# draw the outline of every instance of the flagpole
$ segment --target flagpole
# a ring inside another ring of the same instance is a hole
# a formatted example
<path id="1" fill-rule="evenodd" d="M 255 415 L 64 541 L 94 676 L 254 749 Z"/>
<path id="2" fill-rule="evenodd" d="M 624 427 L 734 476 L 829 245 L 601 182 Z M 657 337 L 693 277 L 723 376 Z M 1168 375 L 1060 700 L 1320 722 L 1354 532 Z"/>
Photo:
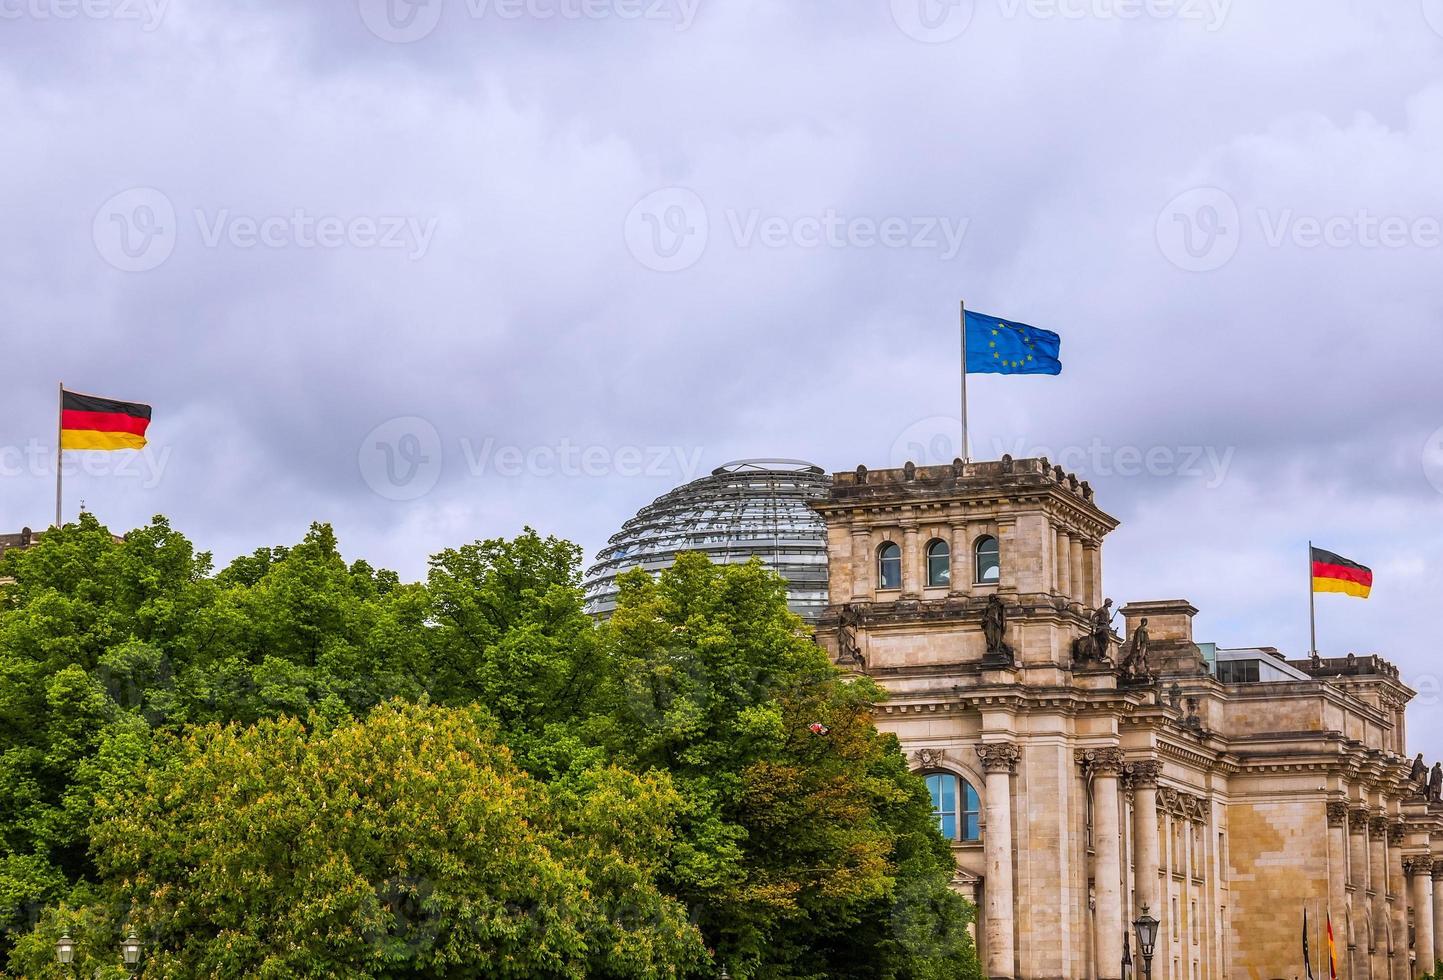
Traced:
<path id="1" fill-rule="evenodd" d="M 961 374 L 961 437 L 962 443 L 961 456 L 964 461 L 970 461 L 970 451 L 968 421 L 967 375 L 967 349 L 965 301 L 959 301 L 961 316 L 961 349 L 962 353 Z"/>
<path id="2" fill-rule="evenodd" d="M 1316 657 L 1317 653 L 1315 607 L 1315 595 L 1313 579 L 1313 545 L 1310 539 L 1308 545 L 1308 586 L 1310 617 L 1310 634 L 1311 642 L 1310 653 Z"/>
<path id="3" fill-rule="evenodd" d="M 56 471 L 56 503 L 55 526 L 58 530 L 62 525 L 62 456 L 64 389 L 63 382 L 59 382 L 59 388 L 57 422 Z"/>

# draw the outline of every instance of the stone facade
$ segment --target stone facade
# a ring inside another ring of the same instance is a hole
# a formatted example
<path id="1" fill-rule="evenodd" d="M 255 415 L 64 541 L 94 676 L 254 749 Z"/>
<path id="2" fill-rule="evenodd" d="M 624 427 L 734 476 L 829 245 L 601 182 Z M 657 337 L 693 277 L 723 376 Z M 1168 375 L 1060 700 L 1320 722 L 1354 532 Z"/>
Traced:
<path id="1" fill-rule="evenodd" d="M 1325 921 L 1334 924 L 1340 978 L 1406 980 L 1431 970 L 1436 936 L 1443 954 L 1443 900 L 1434 902 L 1435 878 L 1443 878 L 1443 804 L 1428 803 L 1405 755 L 1404 709 L 1413 694 L 1381 657 L 1281 661 L 1285 682 L 1220 683 L 1192 635 L 1193 606 L 1182 600 L 1128 602 L 1120 611 L 1126 638 L 1103 633 L 1094 611 L 1103 604 L 1102 543 L 1118 523 L 1097 507 L 1091 487 L 1042 458 L 1000 461 L 836 474 L 828 499 L 813 504 L 827 524 L 831 603 L 817 635 L 838 663 L 871 676 L 889 691 L 879 723 L 897 735 L 917 771 L 963 781 L 976 792 L 977 812 L 957 824 L 958 884 L 979 907 L 978 943 L 988 976 L 999 978 L 1120 978 L 1125 932 L 1145 907 L 1162 922 L 1152 968 L 1157 980 L 1263 980 L 1300 975 L 1302 910 L 1309 909 L 1315 976 L 1327 977 Z M 880 555 L 899 545 L 901 572 L 897 588 L 881 588 Z M 1000 632 L 994 595 L 1006 616 Z"/>

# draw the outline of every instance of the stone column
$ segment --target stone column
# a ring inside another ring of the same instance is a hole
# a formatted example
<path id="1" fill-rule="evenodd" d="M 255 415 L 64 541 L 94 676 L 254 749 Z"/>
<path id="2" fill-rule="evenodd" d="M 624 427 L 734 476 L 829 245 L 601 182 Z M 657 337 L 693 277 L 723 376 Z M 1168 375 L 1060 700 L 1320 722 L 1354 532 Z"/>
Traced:
<path id="1" fill-rule="evenodd" d="M 974 557 L 972 550 L 968 525 L 963 523 L 953 525 L 952 530 L 951 583 L 951 591 L 955 593 L 969 592 L 975 581 Z"/>
<path id="2" fill-rule="evenodd" d="M 1416 975 L 1431 973 L 1435 958 L 1433 860 L 1428 856 L 1405 859 L 1404 872 L 1411 877 L 1415 931 Z"/>
<path id="3" fill-rule="evenodd" d="M 1098 980 L 1119 980 L 1121 971 L 1123 918 L 1122 914 L 1119 785 L 1119 778 L 1124 766 L 1124 757 L 1119 747 L 1079 750 L 1077 760 L 1091 778 L 1092 792 L 1095 897 L 1096 901 L 1094 947 L 1096 951 L 1096 968 Z"/>
<path id="4" fill-rule="evenodd" d="M 1434 955 L 1435 961 L 1443 956 L 1443 857 L 1434 856 L 1432 865 L 1433 891 L 1433 925 L 1432 932 L 1434 943 Z M 1419 972 L 1431 972 L 1432 964 L 1428 964 L 1428 970 Z M 1420 967 L 1424 966 L 1420 959 Z"/>
<path id="5" fill-rule="evenodd" d="M 854 527 L 852 531 L 853 571 L 852 596 L 853 600 L 865 600 L 873 597 L 874 562 L 869 533 L 865 528 Z"/>
<path id="6" fill-rule="evenodd" d="M 1410 980 L 1410 972 L 1408 959 L 1407 892 L 1408 887 L 1403 868 L 1402 843 L 1406 832 L 1402 820 L 1390 821 L 1387 840 L 1388 850 L 1388 869 L 1391 972 L 1394 980 Z"/>
<path id="7" fill-rule="evenodd" d="M 1071 551 L 1070 536 L 1068 532 L 1059 529 L 1056 534 L 1056 549 L 1055 556 L 1056 578 L 1056 591 L 1064 595 L 1071 596 L 1072 592 L 1071 579 Z"/>
<path id="8" fill-rule="evenodd" d="M 923 581 L 919 573 L 920 561 L 919 531 L 916 524 L 911 524 L 904 527 L 904 536 L 902 562 L 902 595 L 910 597 L 920 597 Z"/>
<path id="9" fill-rule="evenodd" d="M 1380 814 L 1374 814 L 1369 821 L 1369 887 L 1372 892 L 1371 915 L 1370 920 L 1372 925 L 1371 974 L 1372 980 L 1385 980 L 1390 976 L 1389 949 L 1389 922 L 1387 900 L 1388 883 L 1387 850 L 1388 819 Z"/>
<path id="10" fill-rule="evenodd" d="M 1370 948 L 1367 939 L 1369 932 L 1366 924 L 1371 914 L 1366 894 L 1369 880 L 1368 815 L 1366 808 L 1357 807 L 1349 809 L 1349 882 L 1355 887 L 1351 897 L 1350 919 L 1352 930 L 1349 940 L 1349 980 L 1363 980 L 1367 977 Z"/>
<path id="11" fill-rule="evenodd" d="M 1083 565 L 1083 547 L 1081 537 L 1072 537 L 1070 544 L 1070 560 L 1071 596 L 1076 602 L 1085 604 L 1087 599 L 1085 588 Z"/>
<path id="12" fill-rule="evenodd" d="M 1143 905 L 1148 906 L 1153 916 L 1160 917 L 1160 906 L 1158 896 L 1158 882 L 1160 867 L 1160 846 L 1157 813 L 1157 783 L 1162 764 L 1154 759 L 1129 763 L 1127 770 L 1133 794 L 1134 882 L 1135 906 L 1140 916 Z"/>
<path id="13" fill-rule="evenodd" d="M 1346 921 L 1348 845 L 1347 832 L 1348 807 L 1345 802 L 1336 801 L 1327 803 L 1329 875 L 1329 910 L 1341 956 L 1339 968 L 1344 970 L 1346 937 L 1340 935 L 1343 925 Z"/>
<path id="14" fill-rule="evenodd" d="M 1102 545 L 1100 540 L 1087 544 L 1087 558 L 1089 590 L 1088 604 L 1095 608 L 1101 606 L 1103 601 L 1102 560 Z"/>
<path id="15" fill-rule="evenodd" d="M 978 746 L 977 750 L 986 774 L 985 829 L 983 836 L 985 873 L 984 884 L 985 897 L 984 924 L 986 971 L 990 980 L 1012 980 L 1015 976 L 1014 879 L 1012 856 L 1011 782 L 1021 752 L 1013 743 L 988 743 Z"/>

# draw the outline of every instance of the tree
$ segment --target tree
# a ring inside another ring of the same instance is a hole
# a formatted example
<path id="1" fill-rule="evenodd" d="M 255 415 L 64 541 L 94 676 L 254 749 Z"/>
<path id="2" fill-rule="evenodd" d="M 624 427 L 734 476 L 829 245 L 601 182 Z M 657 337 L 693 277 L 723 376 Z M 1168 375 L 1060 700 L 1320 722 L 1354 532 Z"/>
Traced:
<path id="1" fill-rule="evenodd" d="M 623 577 L 617 610 L 605 629 L 609 666 L 608 748 L 636 768 L 670 772 L 684 800 L 681 836 L 670 869 L 671 886 L 693 909 L 707 937 L 736 975 L 751 977 L 953 977 L 978 975 L 976 957 L 966 927 L 971 910 L 947 886 L 956 868 L 932 818 L 924 785 L 908 771 L 895 739 L 876 731 L 871 708 L 884 694 L 868 680 L 846 681 L 787 608 L 784 582 L 755 561 L 745 566 L 717 566 L 698 555 L 683 555 L 655 580 L 637 572 Z"/>
<path id="2" fill-rule="evenodd" d="M 518 770 L 484 711 L 392 702 L 374 709 L 366 719 L 332 726 L 315 715 L 307 725 L 292 719 L 191 729 L 160 761 L 143 767 L 137 790 L 100 803 L 92 845 L 101 877 L 90 902 L 77 910 L 55 909 L 18 946 L 11 962 L 25 975 L 48 976 L 59 929 L 70 927 L 86 970 L 113 960 L 113 938 L 129 923 L 147 938 L 146 977 L 353 977 L 678 978 L 707 959 L 683 906 L 657 889 L 678 798 L 665 776 L 640 777 L 614 767 L 600 767 L 556 790 Z"/>

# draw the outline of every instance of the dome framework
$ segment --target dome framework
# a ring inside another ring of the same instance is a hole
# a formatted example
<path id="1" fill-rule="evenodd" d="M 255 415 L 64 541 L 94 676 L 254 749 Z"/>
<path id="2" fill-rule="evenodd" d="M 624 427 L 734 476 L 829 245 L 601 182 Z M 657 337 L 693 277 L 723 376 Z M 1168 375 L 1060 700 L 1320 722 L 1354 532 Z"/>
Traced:
<path id="1" fill-rule="evenodd" d="M 787 580 L 789 608 L 810 623 L 820 618 L 829 602 L 825 523 L 808 503 L 825 497 L 832 481 L 823 469 L 805 461 L 785 459 L 747 459 L 724 464 L 708 475 L 660 496 L 625 523 L 600 552 L 585 581 L 588 612 L 607 617 L 616 607 L 618 575 L 637 567 L 654 574 L 672 565 L 678 553 L 699 552 L 718 564 L 744 563 L 756 556 Z"/>

